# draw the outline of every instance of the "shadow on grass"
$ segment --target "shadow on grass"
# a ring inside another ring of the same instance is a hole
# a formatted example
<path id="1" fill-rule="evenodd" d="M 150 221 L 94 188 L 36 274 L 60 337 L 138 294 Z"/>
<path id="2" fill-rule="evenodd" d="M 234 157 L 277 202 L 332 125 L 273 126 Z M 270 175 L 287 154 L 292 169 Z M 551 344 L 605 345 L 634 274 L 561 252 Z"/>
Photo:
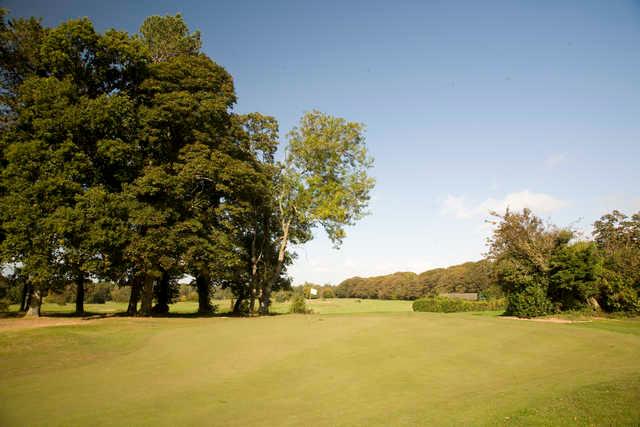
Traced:
<path id="1" fill-rule="evenodd" d="M 196 312 L 190 313 L 154 313 L 150 316 L 143 316 L 139 314 L 131 315 L 126 312 L 111 312 L 107 313 L 101 312 L 91 312 L 87 311 L 82 314 L 71 313 L 67 312 L 46 312 L 42 311 L 40 318 L 59 318 L 85 320 L 91 320 L 109 318 L 191 318 L 243 318 L 266 317 L 280 316 L 286 313 L 271 313 L 265 316 L 238 314 L 227 312 L 200 313 Z M 0 319 L 17 319 L 26 318 L 25 312 L 13 312 L 0 312 Z"/>

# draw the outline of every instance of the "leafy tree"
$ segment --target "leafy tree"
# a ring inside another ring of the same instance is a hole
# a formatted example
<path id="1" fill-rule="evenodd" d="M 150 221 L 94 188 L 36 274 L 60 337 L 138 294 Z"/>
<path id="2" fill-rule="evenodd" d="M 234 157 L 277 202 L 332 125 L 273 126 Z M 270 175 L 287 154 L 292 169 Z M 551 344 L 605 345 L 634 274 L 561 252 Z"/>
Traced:
<path id="1" fill-rule="evenodd" d="M 550 261 L 549 282 L 549 296 L 552 301 L 559 304 L 562 310 L 581 308 L 590 304 L 597 307 L 597 302 L 593 299 L 598 293 L 602 270 L 602 262 L 595 244 L 591 242 L 578 242 L 574 244 L 560 247 L 553 253 Z"/>
<path id="2" fill-rule="evenodd" d="M 145 64 L 138 42 L 124 33 L 111 30 L 102 35 L 95 32 L 89 19 L 67 21 L 54 29 L 42 29 L 36 20 L 10 22 L 2 27 L 3 52 L 9 52 L 2 62 L 6 100 L 3 112 L 7 126 L 3 141 L 3 160 L 6 164 L 2 177 L 2 204 L 6 207 L 3 230 L 7 237 L 2 246 L 4 258 L 19 265 L 35 298 L 31 298 L 34 313 L 40 313 L 37 305 L 43 294 L 54 284 L 74 280 L 78 287 L 77 313 L 82 313 L 84 284 L 100 263 L 96 237 L 91 235 L 96 219 L 78 207 L 91 198 L 94 188 L 119 189 L 122 184 L 118 179 L 130 175 L 131 156 L 127 162 L 113 163 L 113 156 L 122 158 L 121 148 L 131 142 L 136 133 L 134 106 L 130 97 L 131 87 L 136 87 Z"/>
<path id="3" fill-rule="evenodd" d="M 260 303 L 260 313 L 268 313 L 271 291 L 279 277 L 286 258 L 286 251 L 289 243 L 302 243 L 311 239 L 311 228 L 321 225 L 335 245 L 339 246 L 345 235 L 344 227 L 353 224 L 364 216 L 370 193 L 375 181 L 366 173 L 372 164 L 364 142 L 363 125 L 327 115 L 314 110 L 303 116 L 299 125 L 289 133 L 284 162 L 275 185 L 275 214 L 279 221 L 278 256 L 271 279 L 265 283 Z"/>
<path id="4" fill-rule="evenodd" d="M 594 230 L 593 234 L 598 248 L 603 258 L 603 278 L 599 294 L 599 299 L 604 308 L 611 311 L 640 311 L 640 212 L 628 217 L 617 210 L 605 215 L 599 220 L 594 223 Z"/>
<path id="5" fill-rule="evenodd" d="M 140 32 L 146 43 L 151 60 L 155 63 L 165 62 L 177 56 L 184 55 L 197 55 L 201 47 L 200 32 L 196 31 L 190 34 L 187 26 L 180 13 L 173 16 L 151 16 L 146 19 L 140 28 Z"/>
<path id="6" fill-rule="evenodd" d="M 563 230 L 545 223 L 528 209 L 524 209 L 521 213 L 514 213 L 509 210 L 503 215 L 492 213 L 497 220 L 493 222 L 496 227 L 489 241 L 490 248 L 489 253 L 490 258 L 495 262 L 495 269 L 498 283 L 502 288 L 507 296 L 507 313 L 518 316 L 527 317 L 537 316 L 546 314 L 552 310 L 552 302 L 548 296 L 549 278 L 552 255 L 560 247 L 566 245 L 574 234 L 569 230 Z"/>

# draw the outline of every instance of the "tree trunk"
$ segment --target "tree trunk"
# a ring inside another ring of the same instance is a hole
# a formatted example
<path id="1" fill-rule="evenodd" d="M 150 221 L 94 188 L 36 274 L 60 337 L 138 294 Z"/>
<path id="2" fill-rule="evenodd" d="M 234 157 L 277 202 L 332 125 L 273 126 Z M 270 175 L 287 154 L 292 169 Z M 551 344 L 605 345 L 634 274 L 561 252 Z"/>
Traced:
<path id="1" fill-rule="evenodd" d="M 26 312 L 29 307 L 32 291 L 32 289 L 28 282 L 25 281 L 22 294 L 20 309 L 21 312 Z"/>
<path id="2" fill-rule="evenodd" d="M 240 298 L 237 298 L 234 304 L 233 311 L 232 309 L 232 314 L 238 315 L 242 314 L 241 311 L 242 301 L 243 303 L 244 299 L 239 297 Z"/>
<path id="3" fill-rule="evenodd" d="M 84 288 L 85 278 L 83 274 L 79 274 L 76 279 L 76 283 L 77 289 L 76 288 L 75 315 L 80 315 L 84 314 L 84 296 L 85 292 Z"/>
<path id="4" fill-rule="evenodd" d="M 131 283 L 131 291 L 127 310 L 127 314 L 131 316 L 135 316 L 137 312 L 137 307 L 140 297 L 141 290 L 140 283 L 140 279 L 136 276 Z"/>
<path id="5" fill-rule="evenodd" d="M 169 312 L 170 275 L 164 270 L 161 279 L 158 283 L 157 302 L 153 309 L 153 313 L 164 314 L 168 314 Z"/>
<path id="6" fill-rule="evenodd" d="M 265 284 L 263 288 L 260 303 L 260 314 L 265 315 L 269 314 L 270 298 L 271 291 L 276 284 L 280 276 L 285 257 L 289 231 L 290 222 L 286 222 L 283 227 L 283 235 L 278 254 L 278 257 L 273 276 Z"/>
<path id="7" fill-rule="evenodd" d="M 210 301 L 210 290 L 209 283 L 206 277 L 199 273 L 196 277 L 196 285 L 197 287 L 199 304 L 198 313 L 203 314 L 207 314 L 212 312 L 213 308 Z"/>
<path id="8" fill-rule="evenodd" d="M 141 301 L 140 315 L 145 316 L 151 316 L 152 312 L 153 294 L 153 285 L 154 281 L 152 276 L 148 274 L 145 274 L 142 290 Z"/>
<path id="9" fill-rule="evenodd" d="M 39 289 L 34 288 L 30 299 L 29 308 L 26 314 L 28 316 L 39 317 L 41 314 L 42 294 Z"/>
<path id="10" fill-rule="evenodd" d="M 254 238 L 252 244 L 251 269 L 251 273 L 249 295 L 250 301 L 249 310 L 249 314 L 253 315 L 255 311 L 255 304 L 257 289 L 257 284 L 258 264 L 262 256 L 262 253 L 259 257 L 257 254 L 255 240 L 255 233 Z"/>

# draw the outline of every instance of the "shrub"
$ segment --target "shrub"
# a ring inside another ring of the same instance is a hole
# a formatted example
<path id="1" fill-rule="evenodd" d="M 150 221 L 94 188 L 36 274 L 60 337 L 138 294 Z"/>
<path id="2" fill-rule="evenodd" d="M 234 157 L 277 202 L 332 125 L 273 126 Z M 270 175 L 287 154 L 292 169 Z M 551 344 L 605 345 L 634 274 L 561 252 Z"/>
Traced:
<path id="1" fill-rule="evenodd" d="M 198 298 L 198 293 L 193 285 L 187 284 L 181 284 L 179 290 L 179 300 L 183 302 L 189 301 L 193 302 L 197 302 L 199 297 Z M 217 290 L 214 295 L 214 297 L 217 293 Z"/>
<path id="2" fill-rule="evenodd" d="M 306 301 L 302 293 L 296 292 L 293 296 L 291 303 L 289 312 L 292 313 L 304 314 L 308 314 L 312 312 L 312 310 L 306 307 Z"/>
<path id="3" fill-rule="evenodd" d="M 279 303 L 282 303 L 287 301 L 291 299 L 292 293 L 293 292 L 281 290 L 274 293 L 274 300 Z"/>
<path id="4" fill-rule="evenodd" d="M 440 312 L 445 313 L 479 311 L 490 311 L 503 310 L 505 307 L 505 299 L 496 299 L 481 301 L 472 301 L 454 298 L 440 297 L 428 297 L 420 299 L 414 301 L 412 305 L 413 311 L 420 312 Z"/>
<path id="5" fill-rule="evenodd" d="M 507 305 L 506 314 L 526 318 L 546 315 L 552 313 L 556 310 L 546 294 L 544 288 L 532 286 L 516 293 L 512 293 L 507 296 Z"/>
<path id="6" fill-rule="evenodd" d="M 76 295 L 76 285 L 67 285 L 63 287 L 55 290 L 49 290 L 47 295 L 45 301 L 49 303 L 54 303 L 63 306 L 67 303 L 74 302 Z"/>
<path id="7" fill-rule="evenodd" d="M 64 292 L 62 293 L 55 293 L 50 291 L 46 298 L 46 302 L 50 303 L 54 303 L 59 305 L 62 306 L 66 305 L 67 301 L 67 296 Z"/>
<path id="8" fill-rule="evenodd" d="M 326 288 L 322 290 L 322 294 L 321 295 L 323 299 L 334 298 L 335 298 L 335 294 L 332 288 Z"/>
<path id="9" fill-rule="evenodd" d="M 212 295 L 212 299 L 219 300 L 224 300 L 233 299 L 234 297 L 233 293 L 230 287 L 224 288 L 216 287 Z M 181 286 L 188 286 L 191 291 L 188 294 L 188 299 L 186 300 L 193 301 L 198 301 L 198 296 L 197 292 L 193 286 L 185 285 Z M 182 295 L 182 290 L 181 293 Z"/>
<path id="10" fill-rule="evenodd" d="M 99 304 L 103 304 L 110 300 L 111 295 L 111 291 L 114 285 L 110 283 L 97 283 L 86 286 L 86 291 L 85 297 L 87 303 Z"/>
<path id="11" fill-rule="evenodd" d="M 117 286 L 112 288 L 110 292 L 110 296 L 112 301 L 120 303 L 128 303 L 130 298 L 131 292 L 131 287 L 126 286 L 121 287 Z"/>

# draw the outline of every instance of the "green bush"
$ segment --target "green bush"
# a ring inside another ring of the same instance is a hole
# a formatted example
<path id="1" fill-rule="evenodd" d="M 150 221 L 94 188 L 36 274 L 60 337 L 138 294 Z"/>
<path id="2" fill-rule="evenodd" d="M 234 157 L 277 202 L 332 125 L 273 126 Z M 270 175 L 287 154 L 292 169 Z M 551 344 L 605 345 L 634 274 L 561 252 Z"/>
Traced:
<path id="1" fill-rule="evenodd" d="M 472 301 L 455 298 L 439 297 L 428 297 L 420 299 L 414 301 L 412 305 L 413 311 L 420 312 L 435 312 L 448 313 L 459 312 L 482 311 L 492 311 L 503 310 L 505 307 L 505 299 L 496 299 L 481 301 Z"/>
<path id="2" fill-rule="evenodd" d="M 103 304 L 110 300 L 111 296 L 111 291 L 115 286 L 110 283 L 103 282 L 93 284 L 85 285 L 85 302 L 93 304 Z"/>
<path id="3" fill-rule="evenodd" d="M 46 301 L 48 303 L 54 303 L 59 305 L 62 306 L 66 305 L 68 298 L 66 294 L 64 292 L 60 293 L 55 293 L 51 291 L 47 294 Z"/>
<path id="4" fill-rule="evenodd" d="M 541 287 L 535 287 L 533 286 L 516 293 L 510 293 L 507 297 L 507 302 L 506 315 L 528 318 L 547 315 L 556 311 L 553 305 L 547 296 L 545 290 Z"/>
<path id="5" fill-rule="evenodd" d="M 192 302 L 198 302 L 199 298 L 198 293 L 194 286 L 190 284 L 181 284 L 179 290 L 179 300 L 183 302 L 189 301 Z M 214 296 L 218 294 L 217 290 L 214 294 Z"/>
<path id="6" fill-rule="evenodd" d="M 127 286 L 119 287 L 121 286 L 117 286 L 112 288 L 110 292 L 110 296 L 112 301 L 120 303 L 128 303 L 130 298 L 131 292 L 131 287 Z"/>
<path id="7" fill-rule="evenodd" d="M 295 292 L 293 296 L 291 303 L 289 312 L 292 313 L 304 314 L 308 314 L 312 312 L 312 310 L 306 307 L 306 301 L 303 294 L 299 292 Z"/>
<path id="8" fill-rule="evenodd" d="M 332 288 L 326 288 L 322 290 L 322 294 L 321 295 L 323 299 L 326 299 L 335 298 L 335 294 Z"/>
<path id="9" fill-rule="evenodd" d="M 282 303 L 287 301 L 291 299 L 292 293 L 291 291 L 287 291 L 281 290 L 274 293 L 274 300 L 279 303 Z"/>

